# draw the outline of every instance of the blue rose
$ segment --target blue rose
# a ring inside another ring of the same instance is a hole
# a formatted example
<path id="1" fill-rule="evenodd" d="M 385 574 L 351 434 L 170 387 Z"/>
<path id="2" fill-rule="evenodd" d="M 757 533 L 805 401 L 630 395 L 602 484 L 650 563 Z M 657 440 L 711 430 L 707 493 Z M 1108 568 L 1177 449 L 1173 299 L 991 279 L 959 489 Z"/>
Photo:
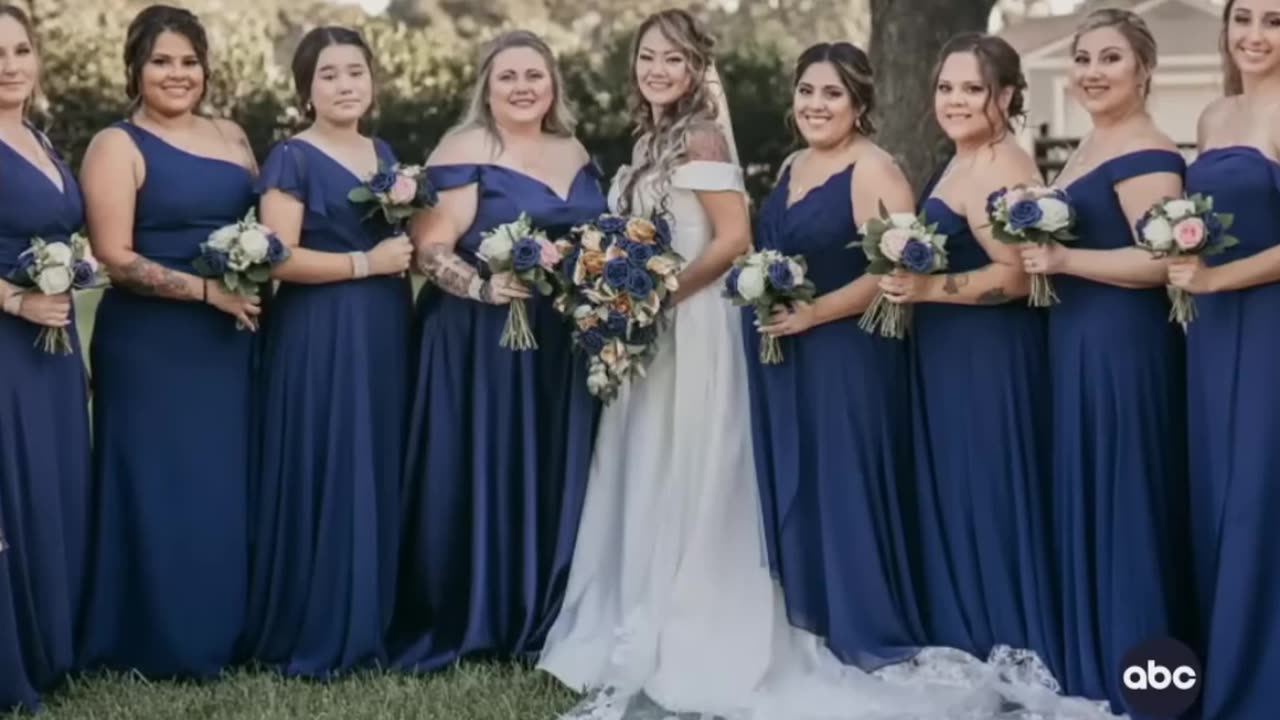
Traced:
<path id="1" fill-rule="evenodd" d="M 512 263 L 516 272 L 525 272 L 538 266 L 541 259 L 541 247 L 535 239 L 528 237 L 523 237 L 514 244 L 512 252 Z"/>
<path id="2" fill-rule="evenodd" d="M 782 261 L 771 263 L 768 269 L 768 277 L 771 285 L 777 290 L 787 291 L 793 288 L 794 284 L 794 277 L 788 262 Z"/>
<path id="3" fill-rule="evenodd" d="M 271 235 L 268 239 L 268 243 L 267 260 L 270 265 L 276 265 L 289 257 L 289 251 L 276 235 Z"/>
<path id="4" fill-rule="evenodd" d="M 933 270 L 935 254 L 934 249 L 928 244 L 912 239 L 905 246 L 901 255 L 901 263 L 907 270 L 918 273 L 928 273 Z"/>
<path id="5" fill-rule="evenodd" d="M 605 264 L 603 275 L 608 285 L 615 289 L 621 289 L 627 286 L 631 275 L 631 268 L 629 262 L 624 258 L 616 258 L 609 261 Z"/>
<path id="6" fill-rule="evenodd" d="M 624 248 L 629 259 L 634 263 L 640 266 L 644 265 L 654 256 L 654 247 L 634 242 L 628 242 Z"/>
<path id="7" fill-rule="evenodd" d="M 654 281 L 648 272 L 641 270 L 636 270 L 631 272 L 627 284 L 627 291 L 634 297 L 638 299 L 642 299 L 648 296 L 654 289 Z"/>
<path id="8" fill-rule="evenodd" d="M 603 335 L 597 330 L 593 328 L 580 333 L 578 340 L 580 345 L 588 354 L 593 355 L 599 354 L 603 350 L 606 341 Z"/>
<path id="9" fill-rule="evenodd" d="M 95 274 L 92 266 L 86 261 L 81 260 L 75 263 L 73 270 L 73 286 L 81 289 L 87 288 L 92 284 Z"/>
<path id="10" fill-rule="evenodd" d="M 604 332 L 611 337 L 617 337 L 625 334 L 628 326 L 628 318 L 624 315 L 615 311 L 611 311 L 609 316 L 604 325 Z"/>
<path id="11" fill-rule="evenodd" d="M 1019 230 L 1032 227 L 1042 219 L 1043 213 L 1036 201 L 1028 199 L 1020 201 L 1010 208 L 1009 223 L 1012 229 Z"/>
<path id="12" fill-rule="evenodd" d="M 725 281 L 725 288 L 726 292 L 729 297 L 737 297 L 738 293 L 737 288 L 739 276 L 741 272 L 741 268 L 735 266 L 728 274 Z"/>
<path id="13" fill-rule="evenodd" d="M 203 254 L 203 260 L 207 267 L 208 271 L 211 276 L 216 277 L 223 275 L 228 269 L 228 258 L 224 253 L 217 251 L 211 251 Z"/>
<path id="14" fill-rule="evenodd" d="M 608 215 L 599 219 L 596 224 L 599 229 L 607 235 L 621 233 L 625 231 L 626 227 L 626 222 L 623 218 L 612 215 Z"/>
<path id="15" fill-rule="evenodd" d="M 373 175 L 367 183 L 367 187 L 374 193 L 385 193 L 390 191 L 395 184 L 397 178 L 395 173 L 388 171 L 379 171 Z"/>
<path id="16" fill-rule="evenodd" d="M 1214 242 L 1224 233 L 1224 228 L 1221 220 L 1216 213 L 1210 212 L 1203 216 L 1208 242 Z"/>
<path id="17" fill-rule="evenodd" d="M 671 230 L 669 224 L 664 217 L 658 217 L 652 221 L 656 229 L 656 234 L 655 243 L 660 247 L 664 248 L 669 248 L 672 241 Z"/>

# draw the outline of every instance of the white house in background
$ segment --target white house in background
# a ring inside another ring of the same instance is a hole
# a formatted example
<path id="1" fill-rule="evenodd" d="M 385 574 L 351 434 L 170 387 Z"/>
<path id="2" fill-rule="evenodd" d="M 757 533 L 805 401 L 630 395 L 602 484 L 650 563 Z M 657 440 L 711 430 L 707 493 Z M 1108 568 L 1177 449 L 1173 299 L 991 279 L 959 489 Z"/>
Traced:
<path id="1" fill-rule="evenodd" d="M 1025 141 L 1029 148 L 1035 146 L 1043 167 L 1052 171 L 1091 126 L 1088 115 L 1070 96 L 1069 75 L 1073 32 L 1086 13 L 1097 7 L 1124 7 L 1142 16 L 1154 34 L 1159 50 L 1158 67 L 1153 79 L 1149 108 L 1160 127 L 1191 154 L 1196 140 L 1196 126 L 1201 110 L 1222 93 L 1222 64 L 1219 48 L 1222 5 L 1208 0 L 1112 0 L 1108 2 L 1088 2 L 1073 15 L 1027 19 L 1005 28 L 1000 34 L 1021 54 L 1028 83 L 1028 120 Z"/>

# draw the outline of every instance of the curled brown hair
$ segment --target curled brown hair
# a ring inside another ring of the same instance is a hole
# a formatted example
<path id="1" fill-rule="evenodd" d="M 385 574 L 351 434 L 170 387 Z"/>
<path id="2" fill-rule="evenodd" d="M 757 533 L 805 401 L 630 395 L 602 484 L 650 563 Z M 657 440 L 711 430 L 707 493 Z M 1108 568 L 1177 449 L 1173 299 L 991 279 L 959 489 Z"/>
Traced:
<path id="1" fill-rule="evenodd" d="M 953 54 L 972 54 L 976 58 L 982 78 L 988 92 L 983 111 L 989 112 L 998 95 L 1005 89 L 1011 89 L 1009 108 L 1001 110 L 1004 121 L 1000 129 L 993 128 L 994 141 L 1001 139 L 1005 133 L 1013 132 L 1013 119 L 1026 115 L 1025 94 L 1027 83 L 1021 68 L 1021 60 L 1017 51 L 1002 38 L 992 35 L 980 33 L 963 33 L 950 39 L 943 48 L 932 75 L 933 85 L 936 89 L 944 63 Z"/>
<path id="2" fill-rule="evenodd" d="M 875 106 L 873 70 L 867 55 L 863 50 L 848 42 L 824 43 L 814 44 L 804 51 L 798 59 L 793 76 L 793 88 L 798 86 L 805 71 L 812 65 L 825 62 L 832 65 L 859 114 L 854 126 L 854 131 L 865 136 L 872 136 L 877 131 L 870 116 Z"/>
<path id="3" fill-rule="evenodd" d="M 186 9 L 165 5 L 151 5 L 139 12 L 128 27 L 124 52 L 124 60 L 126 68 L 126 94 L 135 110 L 141 103 L 141 77 L 159 36 L 168 31 L 185 37 L 190 43 L 204 74 L 202 92 L 197 104 L 202 103 L 208 91 L 211 74 L 208 53 L 208 41 L 205 29 L 196 15 Z"/>

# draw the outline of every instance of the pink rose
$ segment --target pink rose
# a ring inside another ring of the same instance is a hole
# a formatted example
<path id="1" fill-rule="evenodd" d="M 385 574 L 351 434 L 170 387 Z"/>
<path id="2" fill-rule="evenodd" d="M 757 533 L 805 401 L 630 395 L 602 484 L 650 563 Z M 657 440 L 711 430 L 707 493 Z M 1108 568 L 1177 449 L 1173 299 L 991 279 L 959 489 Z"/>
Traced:
<path id="1" fill-rule="evenodd" d="M 882 252 L 886 258 L 895 263 L 900 261 L 903 250 L 907 244 L 912 238 L 912 233 L 908 230 L 901 228 L 891 228 L 882 235 L 880 243 Z"/>
<path id="2" fill-rule="evenodd" d="M 1175 242 L 1180 250 L 1191 251 L 1198 249 L 1205 240 L 1206 228 L 1202 220 L 1193 216 L 1178 222 L 1174 227 Z"/>
<path id="3" fill-rule="evenodd" d="M 396 180 L 388 195 L 390 202 L 397 205 L 404 205 L 412 202 L 417 194 L 417 182 L 410 177 L 403 175 L 399 175 Z"/>
<path id="4" fill-rule="evenodd" d="M 555 244 L 543 237 L 538 237 L 538 243 L 541 249 L 540 258 L 540 264 L 545 268 L 549 270 L 553 269 L 558 262 L 562 259 L 562 254 Z"/>

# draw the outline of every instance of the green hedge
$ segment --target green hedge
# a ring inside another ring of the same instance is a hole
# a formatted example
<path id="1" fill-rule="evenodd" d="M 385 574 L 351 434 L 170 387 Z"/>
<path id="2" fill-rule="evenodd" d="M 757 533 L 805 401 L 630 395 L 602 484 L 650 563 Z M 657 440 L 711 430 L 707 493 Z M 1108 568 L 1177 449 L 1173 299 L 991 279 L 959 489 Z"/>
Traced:
<path id="1" fill-rule="evenodd" d="M 461 112 L 472 80 L 475 45 L 420 28 L 340 10 L 313 9 L 305 15 L 308 25 L 335 20 L 358 25 L 374 49 L 381 76 L 374 130 L 406 160 L 421 160 Z M 40 22 L 45 100 L 36 118 L 74 167 L 95 132 L 124 116 L 125 106 L 122 54 L 125 29 L 136 7 L 125 0 L 99 0 L 95 10 L 77 8 Z M 287 66 L 293 47 L 307 27 L 275 11 L 230 10 L 201 14 L 210 32 L 214 65 L 208 98 L 209 112 L 234 119 L 244 127 L 256 152 L 263 157 L 273 143 L 299 129 L 300 119 Z M 731 101 L 737 141 L 752 196 L 758 201 L 768 189 L 778 166 L 794 144 L 785 124 L 790 102 L 789 63 L 778 50 L 762 44 L 744 44 L 720 53 L 719 63 Z M 580 119 L 579 136 L 608 174 L 629 158 L 632 139 L 626 107 L 629 36 L 616 34 L 599 47 L 562 49 L 560 59 L 569 97 Z"/>

